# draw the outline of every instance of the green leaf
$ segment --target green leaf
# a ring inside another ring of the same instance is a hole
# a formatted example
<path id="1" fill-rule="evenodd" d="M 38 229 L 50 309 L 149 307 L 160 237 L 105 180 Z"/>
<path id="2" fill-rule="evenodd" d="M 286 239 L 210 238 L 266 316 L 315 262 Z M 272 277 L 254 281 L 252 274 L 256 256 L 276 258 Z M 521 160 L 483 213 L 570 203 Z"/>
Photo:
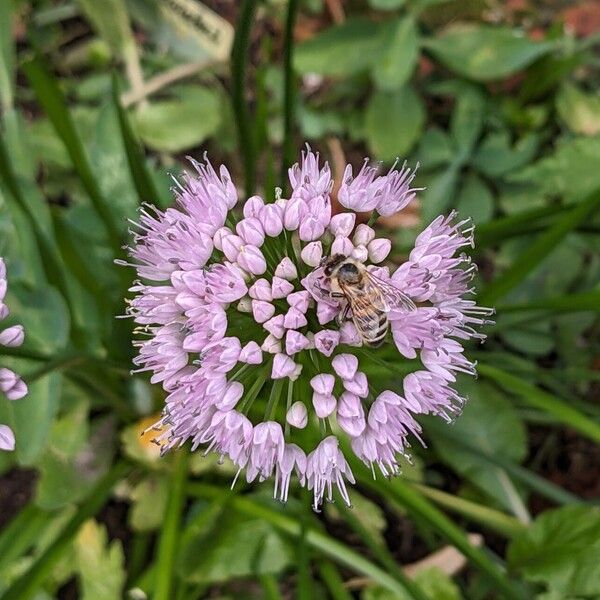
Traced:
<path id="1" fill-rule="evenodd" d="M 529 581 L 545 584 L 548 592 L 556 594 L 556 598 L 591 598 L 600 596 L 600 571 L 597 567 L 600 563 L 600 506 L 567 506 L 546 512 L 537 518 L 531 527 L 511 543 L 508 550 L 508 559 L 512 569 L 522 574 Z"/>
<path id="2" fill-rule="evenodd" d="M 129 496 L 132 502 L 132 506 L 129 513 L 129 522 L 132 528 L 137 531 L 150 531 L 158 528 L 161 524 L 164 517 L 168 494 L 168 481 L 163 475 L 159 476 L 149 475 L 134 487 Z"/>
<path id="3" fill-rule="evenodd" d="M 598 185 L 600 178 L 595 176 L 600 158 L 600 136 L 588 138 L 559 139 L 556 145 L 556 150 L 550 155 L 539 160 L 533 164 L 509 176 L 508 181 L 527 184 L 536 190 L 536 194 L 544 194 L 551 197 L 563 197 L 569 201 L 574 201 L 593 191 Z"/>
<path id="4" fill-rule="evenodd" d="M 7 423 L 13 429 L 16 440 L 16 456 L 19 463 L 28 466 L 34 464 L 42 454 L 46 446 L 52 423 L 59 406 L 62 378 L 61 374 L 53 373 L 40 378 L 29 385 L 29 394 L 16 402 L 0 402 L 0 422 Z M 13 367 L 12 363 L 7 364 L 7 360 L 3 358 L 3 366 Z M 23 361 L 18 361 L 21 368 Z"/>
<path id="5" fill-rule="evenodd" d="M 405 4 L 406 0 L 369 0 L 369 5 L 373 8 L 377 10 L 387 11 L 388 10 L 394 10 L 400 8 Z"/>
<path id="6" fill-rule="evenodd" d="M 92 519 L 84 523 L 75 539 L 76 568 L 79 576 L 81 600 L 118 600 L 122 598 L 126 575 L 125 570 L 125 556 L 120 541 L 116 540 L 109 544 L 106 528 Z"/>
<path id="7" fill-rule="evenodd" d="M 462 600 L 463 597 L 458 586 L 439 567 L 428 567 L 419 571 L 415 576 L 414 580 L 417 585 L 422 591 L 425 597 L 431 600 Z M 361 600 L 410 600 L 410 596 L 405 593 L 399 595 L 393 595 L 388 591 L 383 588 L 377 587 L 367 587 L 361 595 Z"/>
<path id="8" fill-rule="evenodd" d="M 380 25 L 372 21 L 364 19 L 349 19 L 342 24 L 329 28 L 297 46 L 294 53 L 294 65 L 296 70 L 302 74 L 314 73 L 333 76 L 346 76 L 356 74 L 369 68 L 379 60 L 381 50 Z"/>
<path id="9" fill-rule="evenodd" d="M 518 396 L 527 404 L 548 413 L 556 418 L 562 423 L 573 428 L 595 442 L 600 444 L 600 425 L 592 419 L 559 398 L 537 387 L 528 381 L 496 367 L 480 363 L 478 369 L 481 375 L 492 380 L 500 387 Z"/>
<path id="10" fill-rule="evenodd" d="M 367 139 L 370 149 L 378 159 L 391 162 L 400 156 L 406 155 L 411 149 L 421 134 L 425 118 L 425 111 L 421 99 L 412 87 L 407 85 L 395 92 L 376 92 L 369 102 L 366 113 L 366 129 Z"/>
<path id="11" fill-rule="evenodd" d="M 462 186 L 459 191 L 455 206 L 463 218 L 471 217 L 476 225 L 489 221 L 493 214 L 494 210 L 494 198 L 488 186 L 474 173 L 471 173 L 464 178 Z"/>
<path id="12" fill-rule="evenodd" d="M 39 464 L 40 474 L 37 491 L 36 502 L 41 508 L 52 510 L 66 506 L 83 498 L 109 468 L 114 448 L 114 433 L 111 421 L 105 419 L 96 423 L 91 435 L 88 420 L 88 408 L 86 403 L 77 398 L 77 404 L 71 411 L 53 423 L 48 446 Z"/>
<path id="13" fill-rule="evenodd" d="M 295 538 L 305 535 L 307 544 L 327 556 L 358 573 L 365 575 L 377 583 L 396 593 L 400 593 L 403 588 L 385 571 L 359 553 L 326 534 L 313 528 L 303 529 L 298 519 L 280 510 L 275 510 L 272 501 L 266 507 L 247 497 L 234 497 L 229 500 L 231 508 L 251 518 L 257 518 L 264 522 L 270 523 L 279 530 Z M 188 486 L 190 493 L 201 497 L 222 499 L 223 493 L 222 488 L 195 483 Z"/>
<path id="14" fill-rule="evenodd" d="M 353 514 L 369 531 L 375 540 L 383 546 L 385 545 L 383 533 L 387 525 L 383 511 L 380 507 L 359 493 L 354 492 L 352 496 L 352 506 Z M 334 502 L 325 506 L 327 517 L 343 521 L 344 513 L 340 511 Z"/>
<path id="15" fill-rule="evenodd" d="M 56 80 L 50 73 L 40 58 L 36 57 L 23 65 L 23 69 L 36 95 L 37 99 L 45 111 L 64 144 L 83 185 L 104 225 L 110 237 L 113 248 L 118 255 L 121 251 L 121 231 L 125 224 L 120 224 L 111 211 L 110 203 L 102 195 L 99 184 L 94 175 L 86 152 L 80 137 L 75 127 L 72 117 L 67 108 L 65 100 Z"/>
<path id="16" fill-rule="evenodd" d="M 452 161 L 444 171 L 437 175 L 429 182 L 423 195 L 422 212 L 424 222 L 428 223 L 441 213 L 446 211 L 453 204 L 459 177 L 459 164 Z"/>
<path id="17" fill-rule="evenodd" d="M 130 25 L 126 6 L 124 0 L 104 0 L 101 4 L 92 0 L 77 0 L 83 11 L 92 24 L 117 57 L 123 57 L 128 45 L 135 44 Z"/>
<path id="18" fill-rule="evenodd" d="M 106 476 L 102 478 L 70 518 L 61 527 L 56 536 L 46 548 L 30 562 L 26 569 L 22 572 L 18 576 L 4 592 L 3 600 L 31 600 L 50 574 L 63 555 L 71 546 L 73 538 L 83 523 L 101 509 L 115 486 L 129 471 L 129 467 L 122 463 L 116 463 Z"/>
<path id="19" fill-rule="evenodd" d="M 538 236 L 536 240 L 523 251 L 515 262 L 485 288 L 479 300 L 482 305 L 493 305 L 496 301 L 504 296 L 513 289 L 532 272 L 564 238 L 576 227 L 597 210 L 600 205 L 600 188 L 587 197 L 565 214 L 558 218 L 554 224 Z"/>
<path id="20" fill-rule="evenodd" d="M 496 131 L 486 136 L 473 155 L 471 164 L 482 173 L 492 178 L 500 177 L 525 166 L 534 158 L 539 146 L 539 136 L 535 134 L 528 134 L 518 139 L 511 148 L 510 134 L 508 130 Z"/>
<path id="21" fill-rule="evenodd" d="M 417 151 L 418 159 L 422 166 L 421 169 L 425 171 L 433 170 L 448 163 L 452 162 L 455 153 L 455 149 L 451 139 L 445 131 L 435 126 L 428 128 L 421 137 Z"/>
<path id="22" fill-rule="evenodd" d="M 502 27 L 493 27 L 485 25 L 452 25 L 441 36 L 424 40 L 424 46 L 443 64 L 459 74 L 475 80 L 484 81 L 500 79 L 519 71 L 541 56 L 550 52 L 555 47 L 553 42 L 536 42 L 527 38 L 522 32 Z"/>
<path id="23" fill-rule="evenodd" d="M 583 91 L 574 85 L 568 82 L 564 82 L 561 87 L 555 99 L 557 112 L 569 129 L 575 133 L 591 136 L 600 133 L 600 98 L 597 94 L 587 93 Z"/>
<path id="24" fill-rule="evenodd" d="M 8 301 L 12 314 L 18 315 L 19 321 L 25 328 L 26 333 L 24 349 L 30 349 L 38 354 L 49 355 L 66 346 L 69 334 L 69 314 L 64 301 L 60 294 L 52 287 L 40 285 L 32 287 L 16 282 L 10 286 Z"/>
<path id="25" fill-rule="evenodd" d="M 389 91 L 400 88 L 410 79 L 417 62 L 419 46 L 418 31 L 414 17 L 407 16 L 391 24 L 382 31 L 382 53 L 380 58 L 375 64 L 373 71 L 373 78 L 380 90 Z"/>
<path id="26" fill-rule="evenodd" d="M 121 103 L 119 95 L 119 88 L 115 77 L 112 81 L 112 97 L 114 106 L 117 112 L 121 136 L 124 145 L 131 176 L 136 189 L 139 201 L 144 202 L 151 202 L 160 206 L 164 205 L 164 200 L 161 196 L 152 172 L 148 168 L 142 148 L 133 132 L 129 118 Z"/>
<path id="27" fill-rule="evenodd" d="M 12 30 L 13 24 L 12 13 L 14 4 L 11 0 L 0 2 L 0 104 L 3 112 L 12 109 L 13 103 L 15 71 L 15 51 L 13 31 Z"/>
<path id="28" fill-rule="evenodd" d="M 460 86 L 456 97 L 454 109 L 451 116 L 450 127 L 451 134 L 456 146 L 458 156 L 458 160 L 466 160 L 470 155 L 480 135 L 483 126 L 483 122 L 485 103 L 484 97 L 480 89 L 473 85 L 465 85 Z"/>
<path id="29" fill-rule="evenodd" d="M 493 468 L 487 460 L 463 448 L 460 441 L 468 440 L 470 445 L 489 455 L 497 455 L 517 463 L 521 462 L 526 454 L 526 433 L 523 424 L 511 404 L 504 395 L 491 385 L 480 382 L 463 381 L 460 387 L 461 391 L 469 400 L 461 416 L 451 427 L 437 428 L 437 434 L 432 440 L 438 456 L 455 470 L 472 482 L 483 492 L 517 515 L 522 516 L 524 511 L 523 502 L 517 490 L 505 471 L 499 467 Z"/>
<path id="30" fill-rule="evenodd" d="M 117 111 L 113 104 L 109 103 L 104 105 L 98 112 L 98 116 L 90 146 L 90 159 L 103 196 L 111 199 L 110 206 L 116 220 L 135 219 L 137 214 L 138 201 L 128 167 L 127 157 L 119 123 Z M 153 197 L 146 200 L 152 201 Z"/>
<path id="31" fill-rule="evenodd" d="M 183 548 L 180 569 L 185 576 L 186 580 L 197 583 L 210 583 L 223 582 L 236 578 L 279 573 L 291 563 L 290 551 L 279 535 L 269 523 L 257 518 L 249 518 L 225 509 L 205 534 L 192 540 L 188 546 Z"/>
<path id="32" fill-rule="evenodd" d="M 196 146 L 215 133 L 221 124 L 221 104 L 223 100 L 217 93 L 210 89 L 197 86 L 192 87 L 187 86 L 179 91 L 178 98 L 154 102 L 150 105 L 137 111 L 133 116 L 136 126 L 137 133 L 146 145 L 155 150 L 176 153 Z"/>

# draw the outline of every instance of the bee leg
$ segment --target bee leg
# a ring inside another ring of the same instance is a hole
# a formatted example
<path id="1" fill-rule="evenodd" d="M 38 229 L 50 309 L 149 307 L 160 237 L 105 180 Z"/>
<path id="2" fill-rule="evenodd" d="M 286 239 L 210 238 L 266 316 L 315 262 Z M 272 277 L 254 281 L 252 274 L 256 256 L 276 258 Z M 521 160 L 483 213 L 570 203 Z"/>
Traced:
<path id="1" fill-rule="evenodd" d="M 338 326 L 341 326 L 342 324 L 350 319 L 350 311 L 351 309 L 349 304 L 347 304 L 344 308 L 338 315 L 336 319 Z"/>
<path id="2" fill-rule="evenodd" d="M 344 293 L 331 291 L 329 294 L 332 299 L 338 299 L 343 298 L 346 296 L 343 294 Z"/>

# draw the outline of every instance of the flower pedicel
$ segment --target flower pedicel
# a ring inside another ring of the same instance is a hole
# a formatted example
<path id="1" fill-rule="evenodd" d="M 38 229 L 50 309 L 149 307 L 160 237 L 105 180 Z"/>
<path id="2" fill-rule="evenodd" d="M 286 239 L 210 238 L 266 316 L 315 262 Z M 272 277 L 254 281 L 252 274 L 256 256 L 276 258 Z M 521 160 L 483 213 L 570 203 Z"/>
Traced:
<path id="1" fill-rule="evenodd" d="M 451 387 L 458 372 L 475 374 L 475 365 L 463 355 L 462 340 L 485 337 L 475 330 L 493 312 L 466 298 L 475 269 L 461 249 L 473 245 L 473 228 L 469 221 L 457 221 L 455 213 L 437 218 L 419 235 L 407 261 L 393 271 L 381 265 L 393 248 L 389 239 L 379 238 L 370 226 L 356 223 L 356 211 L 389 215 L 405 208 L 415 196 L 414 170 L 393 168 L 384 175 L 366 162 L 356 176 L 348 165 L 337 197 L 347 211 L 332 217 L 330 194 L 333 184 L 329 166 L 308 149 L 289 171 L 292 196 L 268 204 L 258 195 L 246 200 L 237 215 L 238 195 L 225 166 L 216 171 L 208 161 L 194 164 L 196 176 L 186 174 L 176 188 L 177 206 L 163 211 L 150 207 L 143 208 L 130 253 L 140 278 L 133 286 L 128 312 L 139 326 L 137 371 L 150 371 L 152 383 L 161 383 L 167 394 L 158 441 L 165 452 L 191 439 L 193 449 L 201 447 L 230 458 L 249 481 L 275 478 L 275 496 L 285 501 L 294 472 L 299 483 L 313 491 L 315 510 L 336 486 L 345 502 L 350 503 L 345 483 L 355 481 L 338 440 L 345 435 L 355 455 L 387 476 L 399 472 L 397 455 L 406 455 L 409 433 L 420 439 L 421 429 L 413 415 L 434 413 L 448 421 L 458 414 L 465 400 Z M 392 333 L 378 351 L 365 346 L 352 321 L 336 322 L 345 302 L 322 293 L 328 282 L 320 266 L 323 258 L 338 253 L 358 260 L 380 280 L 401 290 L 416 306 L 415 310 L 391 309 L 387 315 Z M 420 359 L 423 367 L 404 377 L 402 395 L 382 388 L 376 379 L 369 380 L 363 369 L 372 360 L 391 369 L 400 358 Z"/>

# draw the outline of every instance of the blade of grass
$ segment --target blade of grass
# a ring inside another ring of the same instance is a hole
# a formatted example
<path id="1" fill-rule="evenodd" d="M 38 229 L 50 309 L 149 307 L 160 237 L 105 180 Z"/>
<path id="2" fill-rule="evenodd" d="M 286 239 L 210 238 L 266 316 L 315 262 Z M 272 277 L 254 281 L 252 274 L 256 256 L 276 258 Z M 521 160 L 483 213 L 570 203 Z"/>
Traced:
<path id="1" fill-rule="evenodd" d="M 299 600 L 310 600 L 314 597 L 312 576 L 310 570 L 310 553 L 307 541 L 307 536 L 309 525 L 306 513 L 302 512 L 299 518 L 301 525 L 301 533 L 296 548 L 298 579 L 298 585 L 297 596 Z M 305 502 L 307 499 L 309 505 L 310 501 L 308 498 L 307 490 L 303 490 L 302 496 Z"/>
<path id="2" fill-rule="evenodd" d="M 117 255 L 121 253 L 121 233 L 114 215 L 108 202 L 103 196 L 98 183 L 94 175 L 86 152 L 66 105 L 65 99 L 55 79 L 50 73 L 39 55 L 23 64 L 23 70 L 36 95 L 38 101 L 48 116 L 58 135 L 62 140 L 74 166 L 93 205 L 104 225 L 110 238 L 113 249 Z"/>
<path id="3" fill-rule="evenodd" d="M 404 589 L 407 595 L 415 600 L 427 600 L 427 598 L 414 582 L 405 574 L 387 548 L 383 546 L 373 537 L 369 531 L 341 500 L 337 503 L 337 507 L 344 519 L 359 536 L 375 557 L 388 572 Z"/>
<path id="4" fill-rule="evenodd" d="M 511 600 L 525 598 L 521 590 L 512 583 L 498 564 L 492 560 L 480 549 L 471 544 L 462 530 L 453 523 L 418 492 L 402 479 L 398 478 L 391 480 L 379 480 L 373 479 L 372 474 L 365 466 L 356 459 L 352 459 L 350 454 L 346 453 L 358 481 L 365 487 L 375 491 L 384 497 L 406 509 L 412 514 L 426 522 L 466 556 L 494 586 L 503 596 Z"/>
<path id="5" fill-rule="evenodd" d="M 589 311 L 600 312 L 600 290 L 593 290 L 576 294 L 569 294 L 547 298 L 537 299 L 533 302 L 518 304 L 506 305 L 497 307 L 497 313 L 537 310 L 543 309 L 555 312 L 568 312 Z"/>
<path id="6" fill-rule="evenodd" d="M 232 102 L 237 126 L 239 143 L 243 158 L 246 196 L 250 197 L 254 192 L 256 179 L 256 167 L 255 144 L 251 126 L 251 122 L 246 99 L 246 61 L 249 51 L 249 37 L 258 0 L 242 0 L 232 49 L 231 60 L 232 92 Z"/>
<path id="7" fill-rule="evenodd" d="M 284 98 L 283 102 L 284 106 L 284 131 L 282 159 L 280 181 L 280 187 L 284 190 L 287 179 L 287 170 L 289 166 L 293 164 L 295 156 L 293 133 L 295 110 L 295 97 L 296 85 L 293 67 L 294 33 L 294 26 L 298 9 L 298 0 L 289 0 L 288 5 L 284 36 L 283 59 L 284 81 Z"/>
<path id="8" fill-rule="evenodd" d="M 4 591 L 3 600 L 28 600 L 33 597 L 36 592 L 51 574 L 52 570 L 63 554 L 69 547 L 74 537 L 82 524 L 97 513 L 105 503 L 114 487 L 129 471 L 130 467 L 124 463 L 117 463 L 112 468 L 98 483 L 82 503 L 52 544 L 48 548 L 32 561 L 27 570 L 23 573 Z"/>
<path id="9" fill-rule="evenodd" d="M 321 579 L 325 584 L 333 600 L 352 600 L 352 595 L 345 589 L 343 581 L 335 565 L 328 560 L 321 560 L 319 563 L 319 568 Z"/>
<path id="10" fill-rule="evenodd" d="M 278 585 L 277 580 L 274 575 L 270 574 L 265 574 L 260 576 L 260 582 L 263 589 L 264 595 L 265 600 L 283 600 L 283 597 L 280 593 Z"/>
<path id="11" fill-rule="evenodd" d="M 40 509 L 30 502 L 5 526 L 0 536 L 0 571 L 2 571 L 9 563 L 23 555 L 31 547 L 55 516 L 55 515 L 47 511 Z"/>
<path id="12" fill-rule="evenodd" d="M 594 421 L 558 398 L 540 389 L 531 383 L 493 366 L 479 363 L 478 370 L 481 375 L 492 380 L 503 389 L 520 397 L 526 404 L 542 410 L 558 418 L 560 422 L 576 430 L 596 443 L 600 443 L 600 425 Z"/>
<path id="13" fill-rule="evenodd" d="M 600 188 L 590 194 L 578 204 L 555 221 L 551 227 L 541 234 L 537 238 L 514 262 L 508 269 L 486 286 L 479 298 L 479 302 L 485 306 L 491 306 L 513 289 L 564 239 L 566 235 L 581 223 L 596 210 L 600 207 Z"/>
<path id="14" fill-rule="evenodd" d="M 527 528 L 516 518 L 499 511 L 426 485 L 415 483 L 409 484 L 426 497 L 441 506 L 472 521 L 480 524 L 510 539 L 523 531 Z"/>
<path id="15" fill-rule="evenodd" d="M 186 449 L 176 453 L 174 459 L 175 464 L 170 487 L 170 491 L 157 550 L 156 566 L 154 574 L 154 591 L 153 600 L 171 600 L 175 561 L 183 509 L 185 501 L 185 492 L 188 473 L 188 454 Z"/>
<path id="16" fill-rule="evenodd" d="M 24 192 L 16 175 L 9 157 L 8 152 L 0 136 L 0 173 L 13 200 L 27 217 L 35 236 L 40 253 L 43 258 L 43 267 L 48 281 L 60 291 L 68 306 L 71 322 L 71 333 L 73 340 L 78 346 L 85 347 L 87 339 L 85 332 L 85 324 L 81 322 L 72 300 L 70 288 L 65 275 L 66 271 L 52 235 L 43 228 L 36 214 L 35 209 Z"/>
<path id="17" fill-rule="evenodd" d="M 309 545 L 338 563 L 347 567 L 357 573 L 365 576 L 400 597 L 404 590 L 387 572 L 356 552 L 324 533 L 313 528 L 308 528 L 306 534 L 306 540 Z M 302 527 L 298 520 L 267 507 L 261 505 L 246 497 L 238 496 L 230 500 L 230 507 L 243 514 L 262 519 L 283 532 L 295 538 L 299 538 L 302 534 Z M 205 484 L 191 483 L 188 487 L 188 491 L 191 495 L 206 498 L 213 498 L 222 492 L 221 488 Z"/>
<path id="18" fill-rule="evenodd" d="M 476 233 L 476 246 L 475 250 L 485 248 L 498 243 L 515 236 L 530 233 L 533 224 L 543 223 L 553 219 L 566 211 L 568 208 L 563 205 L 550 206 L 521 211 L 514 214 L 498 218 L 486 223 L 477 226 Z"/>
<path id="19" fill-rule="evenodd" d="M 13 24 L 12 11 L 15 6 L 14 2 L 8 1 L 0 2 L 0 105 L 4 114 L 11 109 L 13 105 L 14 93 L 14 80 L 15 50 L 14 39 L 12 28 Z"/>
<path id="20" fill-rule="evenodd" d="M 148 169 L 142 149 L 133 132 L 128 116 L 121 103 L 118 82 L 113 74 L 112 85 L 112 95 L 114 104 L 117 111 L 121 134 L 124 144 L 131 176 L 139 198 L 143 202 L 151 202 L 160 206 L 160 195 L 154 181 L 153 177 Z"/>

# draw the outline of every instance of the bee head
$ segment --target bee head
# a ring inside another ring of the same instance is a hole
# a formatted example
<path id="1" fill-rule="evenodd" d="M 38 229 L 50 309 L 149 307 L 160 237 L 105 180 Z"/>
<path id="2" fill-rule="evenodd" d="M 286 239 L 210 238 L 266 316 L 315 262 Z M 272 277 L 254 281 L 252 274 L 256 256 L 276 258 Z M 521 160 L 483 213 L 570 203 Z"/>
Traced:
<path id="1" fill-rule="evenodd" d="M 323 267 L 325 276 L 331 276 L 335 268 L 343 262 L 347 258 L 341 254 L 335 254 L 328 257 L 324 257 L 319 265 Z"/>

